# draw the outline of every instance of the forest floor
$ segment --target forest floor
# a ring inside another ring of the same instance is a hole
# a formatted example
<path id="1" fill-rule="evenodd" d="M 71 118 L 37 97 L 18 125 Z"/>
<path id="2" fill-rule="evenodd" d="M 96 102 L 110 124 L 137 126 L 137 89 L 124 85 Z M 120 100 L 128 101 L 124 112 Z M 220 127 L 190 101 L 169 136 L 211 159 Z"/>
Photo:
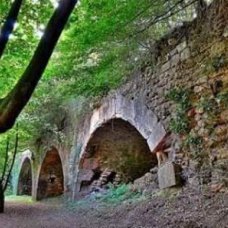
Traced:
<path id="1" fill-rule="evenodd" d="M 100 201 L 96 199 L 87 199 L 77 203 L 67 202 L 62 198 L 57 198 L 38 202 L 34 202 L 25 198 L 18 199 L 14 198 L 7 200 L 5 213 L 0 215 L 0 228 L 78 228 L 167 228 L 196 228 L 200 227 L 207 228 L 228 228 L 228 193 L 216 193 L 218 194 L 207 193 L 203 194 L 193 190 L 180 189 L 176 190 L 163 191 L 151 196 L 144 196 L 136 197 L 119 201 L 111 202 Z"/>

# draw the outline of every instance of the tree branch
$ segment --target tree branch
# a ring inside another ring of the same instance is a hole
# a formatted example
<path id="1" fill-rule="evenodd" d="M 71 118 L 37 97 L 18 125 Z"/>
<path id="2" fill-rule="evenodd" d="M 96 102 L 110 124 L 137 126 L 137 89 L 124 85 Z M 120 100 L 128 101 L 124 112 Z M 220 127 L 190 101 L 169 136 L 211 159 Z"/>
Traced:
<path id="1" fill-rule="evenodd" d="M 47 65 L 53 51 L 64 27 L 78 0 L 63 0 L 59 3 L 59 7 L 55 11 L 50 20 L 45 30 L 44 36 L 42 38 L 27 68 L 16 85 L 8 95 L 4 98 L 0 104 L 0 133 L 4 132 L 11 128 L 14 124 L 16 119 L 29 100 L 33 93 Z"/>
<path id="2" fill-rule="evenodd" d="M 138 31 L 134 34 L 133 34 L 129 37 L 132 37 L 140 33 L 142 33 L 148 29 L 152 26 L 166 19 L 167 19 L 172 16 L 178 13 L 184 9 L 188 7 L 198 1 L 199 0 L 193 0 L 186 4 L 182 7 L 179 9 L 175 10 L 178 5 L 183 3 L 184 0 L 179 0 L 178 2 L 168 9 L 168 10 L 152 19 L 144 28 Z"/>
<path id="3" fill-rule="evenodd" d="M 3 182 L 6 172 L 8 161 L 9 155 L 8 157 L 9 147 L 9 138 L 7 138 L 6 148 L 5 155 L 4 166 L 2 174 L 1 181 Z"/>
<path id="4" fill-rule="evenodd" d="M 9 171 L 6 178 L 5 183 L 3 187 L 3 189 L 4 193 L 7 188 L 9 180 L 14 164 L 17 152 L 18 146 L 19 136 L 18 131 L 18 127 L 17 125 L 16 136 L 15 141 L 15 145 L 14 149 L 13 156 L 10 168 L 9 167 Z"/>
<path id="5" fill-rule="evenodd" d="M 18 15 L 22 4 L 23 0 L 15 0 L 11 7 L 11 8 L 4 24 L 1 30 L 0 37 L 0 58 L 1 58 L 4 52 L 6 46 L 8 42 L 10 34 L 13 32 L 14 26 L 17 20 Z"/>

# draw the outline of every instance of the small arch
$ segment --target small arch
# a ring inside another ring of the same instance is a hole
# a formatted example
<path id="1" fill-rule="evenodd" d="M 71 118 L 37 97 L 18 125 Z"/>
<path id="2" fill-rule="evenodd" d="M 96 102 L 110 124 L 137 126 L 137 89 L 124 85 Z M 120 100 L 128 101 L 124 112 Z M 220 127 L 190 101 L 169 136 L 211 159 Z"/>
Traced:
<path id="1" fill-rule="evenodd" d="M 64 180 L 62 163 L 58 150 L 53 147 L 51 150 L 47 151 L 47 152 L 41 166 L 40 172 L 38 180 L 37 197 L 38 201 L 39 200 L 50 197 L 58 196 L 62 194 L 63 194 L 64 188 Z"/>
<path id="2" fill-rule="evenodd" d="M 30 159 L 28 157 L 23 161 L 19 176 L 18 183 L 17 191 L 17 195 L 27 195 L 31 196 L 32 194 L 32 168 Z"/>

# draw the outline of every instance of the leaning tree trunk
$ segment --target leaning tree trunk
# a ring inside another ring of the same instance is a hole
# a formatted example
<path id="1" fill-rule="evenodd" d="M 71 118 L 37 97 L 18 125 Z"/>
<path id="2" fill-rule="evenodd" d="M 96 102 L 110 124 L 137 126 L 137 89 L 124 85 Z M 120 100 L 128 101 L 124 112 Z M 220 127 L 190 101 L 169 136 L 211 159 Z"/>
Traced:
<path id="1" fill-rule="evenodd" d="M 4 211 L 5 198 L 2 184 L 0 184 L 0 213 L 3 213 Z"/>
<path id="2" fill-rule="evenodd" d="M 28 66 L 18 82 L 5 98 L 0 99 L 0 133 L 6 132 L 8 130 L 13 127 L 16 119 L 31 97 L 47 65 L 53 51 L 64 27 L 78 0 L 63 0 L 59 2 L 59 7 L 55 11 L 50 20 L 45 30 L 44 36 L 42 38 Z"/>

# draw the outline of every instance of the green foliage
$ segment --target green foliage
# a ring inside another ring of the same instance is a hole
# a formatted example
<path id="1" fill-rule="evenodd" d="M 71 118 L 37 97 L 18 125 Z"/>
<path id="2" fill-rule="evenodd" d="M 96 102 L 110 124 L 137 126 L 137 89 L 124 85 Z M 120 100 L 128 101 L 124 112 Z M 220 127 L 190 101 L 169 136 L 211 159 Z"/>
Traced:
<path id="1" fill-rule="evenodd" d="M 166 94 L 166 97 L 170 100 L 174 101 L 177 105 L 177 108 L 175 114 L 171 120 L 170 123 L 170 130 L 175 133 L 180 134 L 188 133 L 189 131 L 189 119 L 187 116 L 187 110 L 191 108 L 191 102 L 190 97 L 191 93 L 189 90 L 185 89 L 177 88 L 175 88 L 170 91 L 170 92 Z"/>
<path id="2" fill-rule="evenodd" d="M 184 143 L 184 146 L 188 147 L 190 150 L 192 155 L 195 159 L 200 158 L 198 157 L 202 154 L 203 148 L 203 138 L 197 135 L 189 134 Z"/>
<path id="3" fill-rule="evenodd" d="M 34 202 L 30 196 L 22 196 L 8 195 L 5 200 L 7 201 L 5 202 L 15 202 L 13 203 L 17 202 L 20 203 L 33 204 Z"/>
<path id="4" fill-rule="evenodd" d="M 216 98 L 217 98 L 217 99 L 222 107 L 227 108 L 228 108 L 228 91 L 224 91 L 226 92 L 219 93 Z"/>
<path id="5" fill-rule="evenodd" d="M 130 186 L 126 184 L 123 184 L 117 187 L 113 187 L 115 186 L 110 185 L 110 187 L 105 195 L 101 195 L 101 196 L 100 200 L 103 202 L 115 204 L 116 203 L 120 203 L 126 200 L 133 200 L 138 198 L 142 195 L 140 193 L 132 191 L 130 188 Z"/>
<path id="6" fill-rule="evenodd" d="M 217 110 L 218 112 L 218 105 L 215 99 L 214 98 L 206 97 L 202 97 L 201 96 L 200 101 L 198 105 L 198 107 L 203 109 L 204 111 L 209 113 L 211 114 L 215 114 L 216 112 Z"/>
<path id="7" fill-rule="evenodd" d="M 140 193 L 136 191 L 132 191 L 130 187 L 130 185 L 126 184 L 119 185 L 118 187 L 114 187 L 114 186 L 110 184 L 108 189 L 105 191 L 92 194 L 81 200 L 77 201 L 71 201 L 73 200 L 68 201 L 65 198 L 64 202 L 66 202 L 66 206 L 68 210 L 81 210 L 85 209 L 88 210 L 88 205 L 93 207 L 93 204 L 97 205 L 100 204 L 100 208 L 104 207 L 105 208 L 110 206 L 114 206 L 124 202 L 129 202 L 133 203 L 140 200 L 144 199 L 143 195 Z"/>
<path id="8" fill-rule="evenodd" d="M 212 60 L 212 66 L 216 72 L 220 70 L 222 68 L 227 64 L 227 58 L 226 60 L 225 55 L 224 53 L 218 56 L 213 57 Z"/>
<path id="9" fill-rule="evenodd" d="M 171 14 L 167 11 L 178 1 L 172 0 L 168 2 L 164 0 L 160 1 L 143 0 L 139 1 L 131 0 L 126 1 L 120 0 L 111 1 L 99 0 L 94 1 L 86 0 L 80 2 L 71 16 L 69 23 L 68 23 L 41 81 L 32 99 L 18 120 L 20 133 L 20 150 L 26 149 L 29 144 L 44 134 L 47 135 L 55 135 L 57 138 L 62 137 L 62 133 L 59 129 L 59 123 L 64 115 L 66 103 L 70 100 L 82 96 L 89 98 L 106 95 L 110 90 L 118 87 L 134 69 L 139 67 L 141 61 L 147 50 L 138 44 L 146 44 L 150 38 L 154 40 L 158 39 L 170 29 L 170 21 L 173 25 L 179 21 L 191 19 L 192 8 L 185 9 L 162 21 L 144 30 L 144 32 L 138 32 L 142 28 L 146 27 L 149 22 L 155 19 L 160 15 Z M 39 41 L 41 33 L 54 10 L 54 0 L 42 0 L 38 1 L 24 1 L 22 9 L 20 13 L 18 23 L 11 38 L 0 64 L 0 98 L 4 97 L 10 90 L 20 77 L 32 56 Z M 6 0 L 2 0 L 0 7 L 0 23 L 2 24 L 7 13 L 10 7 L 11 1 Z M 1 135 L 0 138 L 0 148 L 1 158 L 6 137 Z M 182 8 L 181 3 L 176 8 Z"/>
<path id="10" fill-rule="evenodd" d="M 169 91 L 166 95 L 166 96 L 168 99 L 173 101 L 179 105 L 180 109 L 184 111 L 190 108 L 191 107 L 191 103 L 190 98 L 191 92 L 187 89 L 176 88 L 178 87 L 175 88 Z"/>
<path id="11" fill-rule="evenodd" d="M 14 147 L 15 139 L 15 133 L 16 133 L 15 129 L 13 129 L 5 134 L 0 134 L 0 176 L 3 168 L 3 166 L 5 162 L 5 157 L 7 141 L 9 139 L 10 144 L 9 145 L 9 151 L 8 156 L 9 154 L 9 159 L 12 159 Z"/>
<path id="12" fill-rule="evenodd" d="M 186 114 L 186 112 L 180 109 L 177 109 L 177 110 L 174 117 L 171 119 L 169 127 L 171 131 L 177 134 L 183 134 L 188 133 L 190 129 L 189 128 L 189 120 Z"/>

